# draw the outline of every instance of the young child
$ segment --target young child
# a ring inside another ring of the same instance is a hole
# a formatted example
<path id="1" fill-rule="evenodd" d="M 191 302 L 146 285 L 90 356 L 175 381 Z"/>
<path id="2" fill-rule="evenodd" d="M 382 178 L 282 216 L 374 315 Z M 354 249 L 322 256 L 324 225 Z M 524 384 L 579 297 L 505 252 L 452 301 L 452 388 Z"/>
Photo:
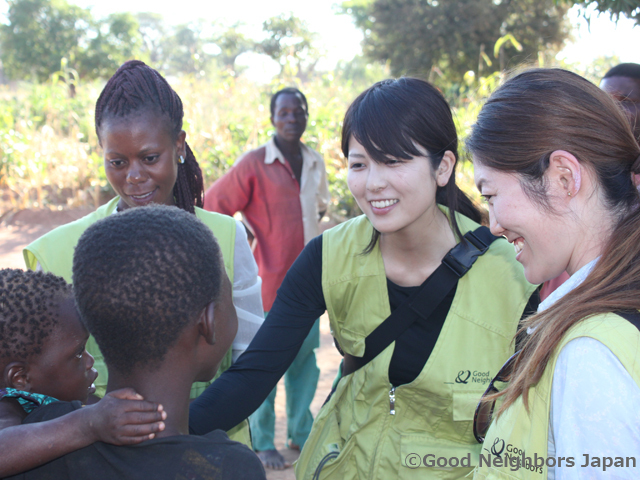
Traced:
<path id="1" fill-rule="evenodd" d="M 93 383 L 97 376 L 92 357 L 85 350 L 88 333 L 78 317 L 71 288 L 62 278 L 40 272 L 27 272 L 15 269 L 1 269 L 0 274 L 0 402 L 0 478 L 40 465 L 66 453 L 99 441 L 121 445 L 138 443 L 152 438 L 165 427 L 162 421 L 166 415 L 157 403 L 143 401 L 141 396 L 130 388 L 114 392 L 93 406 L 79 409 L 61 418 L 36 425 L 20 425 L 27 414 L 39 407 L 62 400 L 73 402 L 79 407 L 95 389 Z"/>
<path id="2" fill-rule="evenodd" d="M 24 479 L 56 478 L 79 479 L 219 479 L 265 479 L 264 469 L 258 458 L 248 447 L 230 440 L 224 432 L 218 430 L 203 436 L 189 436 L 189 394 L 193 382 L 211 379 L 236 336 L 237 318 L 231 296 L 231 284 L 225 272 L 221 251 L 210 229 L 193 215 L 178 208 L 158 205 L 145 208 L 133 208 L 93 223 L 81 236 L 75 250 L 73 264 L 73 280 L 76 303 L 84 323 L 97 342 L 109 372 L 107 394 L 122 387 L 132 387 L 146 399 L 163 405 L 167 415 L 164 429 L 153 439 L 131 447 L 120 447 L 98 442 L 59 458 L 17 477 Z M 24 423 L 37 424 L 77 410 L 77 403 L 56 402 L 41 407 L 26 418 Z"/>

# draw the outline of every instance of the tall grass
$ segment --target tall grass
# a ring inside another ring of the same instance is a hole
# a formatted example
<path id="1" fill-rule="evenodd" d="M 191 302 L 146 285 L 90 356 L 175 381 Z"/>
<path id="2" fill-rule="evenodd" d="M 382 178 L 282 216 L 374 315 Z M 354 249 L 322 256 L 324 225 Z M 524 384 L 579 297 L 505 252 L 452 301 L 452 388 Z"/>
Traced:
<path id="1" fill-rule="evenodd" d="M 94 128 L 94 105 L 104 82 L 78 84 L 75 97 L 71 98 L 64 83 L 36 85 L 26 83 L 0 87 L 0 215 L 8 210 L 35 207 L 60 208 L 64 206 L 98 205 L 110 189 L 104 173 L 102 154 Z M 258 86 L 241 77 L 221 76 L 204 80 L 187 77 L 169 80 L 183 100 L 185 114 L 184 125 L 188 141 L 203 170 L 205 185 L 209 185 L 227 171 L 241 153 L 267 141 L 275 131 L 270 122 L 269 101 L 271 92 L 285 85 L 277 84 Z M 349 83 L 336 82 L 330 74 L 302 87 L 308 99 L 310 112 L 308 127 L 303 140 L 322 154 L 326 161 L 334 200 L 331 212 L 341 219 L 357 214 L 357 207 L 345 187 L 345 163 L 340 150 L 339 138 L 342 118 L 347 107 L 361 89 Z"/>
<path id="2" fill-rule="evenodd" d="M 102 154 L 94 128 L 94 104 L 105 82 L 82 83 L 77 85 L 75 97 L 71 97 L 67 86 L 62 82 L 38 85 L 26 83 L 0 87 L 0 216 L 8 210 L 35 207 L 98 206 L 111 192 L 104 173 Z M 257 85 L 244 78 L 221 74 L 207 79 L 189 77 L 169 78 L 170 83 L 182 98 L 185 111 L 184 127 L 188 141 L 202 168 L 206 187 L 224 174 L 242 153 L 267 141 L 275 131 L 270 122 L 269 101 L 272 92 L 297 82 L 276 80 L 268 85 Z M 330 73 L 299 86 L 308 98 L 310 114 L 308 127 L 303 140 L 325 157 L 333 200 L 330 212 L 337 221 L 356 215 L 359 211 L 346 185 L 346 162 L 340 149 L 340 132 L 343 115 L 351 101 L 374 81 L 385 76 L 383 70 L 356 81 L 349 81 Z M 500 73 L 487 78 L 474 79 L 451 100 L 460 138 L 464 139 L 475 119 L 484 100 L 499 83 Z M 457 183 L 478 202 L 479 198 L 472 181 L 473 169 L 464 159 L 458 168 Z"/>

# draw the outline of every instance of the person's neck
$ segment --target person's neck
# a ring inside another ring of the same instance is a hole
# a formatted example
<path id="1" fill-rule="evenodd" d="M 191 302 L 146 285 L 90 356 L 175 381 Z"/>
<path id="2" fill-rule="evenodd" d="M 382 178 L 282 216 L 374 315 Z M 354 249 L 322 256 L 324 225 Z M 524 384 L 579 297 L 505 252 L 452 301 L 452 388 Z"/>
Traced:
<path id="1" fill-rule="evenodd" d="M 571 276 L 583 267 L 595 259 L 601 256 L 617 224 L 618 218 L 601 203 L 595 195 L 591 195 L 585 205 L 574 214 L 575 218 L 579 219 L 568 234 L 574 245 L 569 262 L 566 268 L 567 273 Z"/>
<path id="2" fill-rule="evenodd" d="M 457 243 L 453 231 L 445 214 L 435 204 L 423 216 L 400 231 L 389 234 L 382 234 L 380 240 L 380 246 L 388 278 L 398 285 L 407 286 L 420 285 L 440 264 L 445 255 Z"/>
<path id="3" fill-rule="evenodd" d="M 301 155 L 301 142 L 299 138 L 297 141 L 287 141 L 276 135 L 274 138 L 277 147 L 281 152 L 288 160 Z"/>
<path id="4" fill-rule="evenodd" d="M 146 400 L 161 404 L 167 414 L 164 431 L 156 433 L 156 438 L 178 435 L 185 435 L 189 433 L 189 396 L 193 378 L 188 375 L 170 368 L 161 368 L 150 371 L 136 371 L 130 375 L 122 375 L 110 369 L 107 388 L 107 392 L 127 387 L 131 387 Z M 166 359 L 163 365 L 167 364 Z"/>

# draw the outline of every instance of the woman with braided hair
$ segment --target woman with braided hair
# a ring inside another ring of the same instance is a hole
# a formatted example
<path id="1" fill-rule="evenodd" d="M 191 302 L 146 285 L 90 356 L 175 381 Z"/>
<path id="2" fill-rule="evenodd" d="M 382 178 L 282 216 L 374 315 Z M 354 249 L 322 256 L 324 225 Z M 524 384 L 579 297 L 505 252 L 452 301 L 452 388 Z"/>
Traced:
<path id="1" fill-rule="evenodd" d="M 132 60 L 122 65 L 107 83 L 96 103 L 95 120 L 96 133 L 104 153 L 104 162 L 107 179 L 118 196 L 91 214 L 79 220 L 55 229 L 29 245 L 24 251 L 27 268 L 52 272 L 71 282 L 72 260 L 75 246 L 82 233 L 92 224 L 104 217 L 127 209 L 152 204 L 172 205 L 194 214 L 213 231 L 222 249 L 225 267 L 233 285 L 233 297 L 239 320 L 238 333 L 219 371 L 225 370 L 244 350 L 263 321 L 258 270 L 246 238 L 244 227 L 230 217 L 202 210 L 204 193 L 202 173 L 195 157 L 186 141 L 186 133 L 182 128 L 183 108 L 181 99 L 160 74 L 140 61 Z M 107 372 L 101 353 L 91 337 L 86 348 L 95 358 L 95 367 L 100 374 L 96 392 L 98 396 L 104 395 L 107 382 Z M 245 421 L 230 431 L 231 438 L 248 443 L 249 437 Z M 210 382 L 193 384 L 191 399 L 196 398 Z M 117 257 L 119 253 L 115 252 L 114 261 L 125 261 Z"/>

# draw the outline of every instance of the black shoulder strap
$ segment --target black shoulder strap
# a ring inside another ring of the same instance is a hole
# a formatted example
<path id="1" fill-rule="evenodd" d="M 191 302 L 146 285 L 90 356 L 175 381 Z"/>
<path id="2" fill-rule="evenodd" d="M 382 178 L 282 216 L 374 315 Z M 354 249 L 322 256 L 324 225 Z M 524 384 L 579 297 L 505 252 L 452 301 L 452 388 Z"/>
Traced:
<path id="1" fill-rule="evenodd" d="M 487 227 L 482 226 L 472 232 L 468 232 L 464 237 L 467 241 L 462 241 L 447 253 L 441 264 L 420 287 L 417 291 L 404 302 L 370 334 L 365 338 L 365 351 L 363 357 L 356 357 L 345 353 L 342 371 L 342 376 L 348 375 L 367 364 L 399 337 L 403 333 L 419 318 L 428 318 L 456 284 L 460 278 L 466 274 L 478 257 L 484 254 L 496 237 L 492 235 Z"/>

